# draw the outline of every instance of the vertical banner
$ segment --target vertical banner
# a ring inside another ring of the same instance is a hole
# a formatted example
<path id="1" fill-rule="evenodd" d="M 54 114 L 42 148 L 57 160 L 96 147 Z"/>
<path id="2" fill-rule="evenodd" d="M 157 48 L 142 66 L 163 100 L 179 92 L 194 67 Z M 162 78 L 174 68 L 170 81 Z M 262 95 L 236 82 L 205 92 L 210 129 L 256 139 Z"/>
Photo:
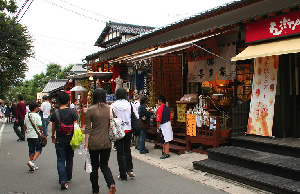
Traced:
<path id="1" fill-rule="evenodd" d="M 188 76 L 187 81 L 190 82 L 202 82 L 207 81 L 206 78 L 206 60 L 200 60 L 202 61 L 198 61 L 188 62 Z"/>
<path id="2" fill-rule="evenodd" d="M 191 136 L 196 136 L 196 114 L 186 114 L 186 135 Z"/>
<path id="3" fill-rule="evenodd" d="M 250 109 L 249 117 L 248 121 L 247 134 L 251 134 L 263 136 L 272 136 L 273 121 L 274 115 L 274 108 L 276 91 L 277 81 L 277 74 L 278 70 L 279 56 L 272 56 L 268 57 L 264 57 L 256 58 L 254 62 L 254 71 L 252 87 L 252 91 Z"/>
<path id="4" fill-rule="evenodd" d="M 177 121 L 180 122 L 186 122 L 186 115 L 185 117 L 186 109 L 186 104 L 177 104 Z"/>

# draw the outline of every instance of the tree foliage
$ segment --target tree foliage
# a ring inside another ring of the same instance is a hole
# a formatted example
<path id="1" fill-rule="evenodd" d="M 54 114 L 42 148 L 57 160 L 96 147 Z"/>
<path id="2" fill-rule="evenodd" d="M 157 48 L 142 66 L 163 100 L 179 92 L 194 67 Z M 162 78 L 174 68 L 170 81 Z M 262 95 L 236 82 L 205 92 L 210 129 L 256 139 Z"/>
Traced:
<path id="1" fill-rule="evenodd" d="M 17 22 L 15 17 L 9 16 L 9 14 L 13 14 L 17 11 L 17 7 L 13 0 L 8 1 L 4 0 L 0 0 L 0 56 L 0 89 L 0 98 L 3 98 L 5 93 L 7 93 L 11 86 L 15 86 L 21 83 L 25 77 L 25 73 L 27 69 L 26 61 L 29 57 L 33 56 L 32 44 L 32 40 L 28 33 L 26 27 L 22 25 Z"/>

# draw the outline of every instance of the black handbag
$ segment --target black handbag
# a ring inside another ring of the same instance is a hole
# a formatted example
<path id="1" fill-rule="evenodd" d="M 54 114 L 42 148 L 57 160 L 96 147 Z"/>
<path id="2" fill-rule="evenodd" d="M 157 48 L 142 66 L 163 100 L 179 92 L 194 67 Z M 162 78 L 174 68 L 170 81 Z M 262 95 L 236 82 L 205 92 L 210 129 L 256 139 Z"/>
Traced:
<path id="1" fill-rule="evenodd" d="M 32 125 L 38 136 L 41 143 L 42 147 L 45 147 L 47 144 L 47 137 L 43 136 L 36 128 L 36 127 L 32 121 L 28 113 L 28 117 Z"/>

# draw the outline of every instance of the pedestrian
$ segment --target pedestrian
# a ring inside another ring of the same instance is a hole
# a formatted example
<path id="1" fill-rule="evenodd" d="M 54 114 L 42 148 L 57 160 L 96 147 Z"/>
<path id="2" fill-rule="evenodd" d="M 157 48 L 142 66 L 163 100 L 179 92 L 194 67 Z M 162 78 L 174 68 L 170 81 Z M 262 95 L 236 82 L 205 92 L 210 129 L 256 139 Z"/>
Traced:
<path id="1" fill-rule="evenodd" d="M 22 95 L 18 95 L 18 102 L 16 110 L 16 120 L 13 127 L 15 132 L 19 139 L 16 141 L 25 141 L 25 135 L 24 120 L 26 113 L 26 105 L 23 101 L 23 97 Z M 21 129 L 21 131 L 17 128 L 20 127 Z"/>
<path id="2" fill-rule="evenodd" d="M 7 123 L 10 123 L 11 121 L 11 109 L 9 105 L 9 104 L 8 102 L 5 108 L 5 116 L 7 120 Z"/>
<path id="3" fill-rule="evenodd" d="M 12 121 L 13 122 L 15 122 L 16 118 L 16 112 L 17 106 L 16 108 L 16 103 L 13 103 L 11 107 Z"/>
<path id="4" fill-rule="evenodd" d="M 132 134 L 131 121 L 131 106 L 129 102 L 127 100 L 127 96 L 126 91 L 124 88 L 120 88 L 116 90 L 116 100 L 115 102 L 111 104 L 111 109 L 112 108 L 116 116 L 122 120 L 123 127 L 125 131 L 125 135 L 122 139 L 115 141 L 116 146 L 117 150 L 117 157 L 119 168 L 119 173 L 120 173 L 118 177 L 119 180 L 127 180 L 127 175 L 132 178 L 136 177 L 135 176 L 133 172 L 133 167 L 131 151 L 130 147 L 131 143 Z"/>
<path id="5" fill-rule="evenodd" d="M 100 166 L 101 171 L 104 176 L 110 194 L 116 194 L 115 182 L 111 171 L 108 165 L 109 160 L 111 151 L 111 142 L 108 135 L 109 131 L 110 123 L 110 107 L 106 103 L 106 94 L 105 90 L 101 88 L 97 88 L 93 93 L 93 105 L 87 110 L 86 119 L 85 144 L 84 148 L 89 150 L 92 168 L 92 172 L 90 174 L 90 180 L 92 185 L 92 189 L 93 193 L 99 193 L 98 175 L 99 167 Z"/>
<path id="6" fill-rule="evenodd" d="M 78 116 L 76 112 L 72 109 L 68 108 L 69 101 L 70 97 L 66 92 L 60 92 L 58 96 L 58 101 L 60 105 L 60 108 L 54 111 L 50 119 L 52 123 L 52 141 L 55 145 L 56 152 L 57 158 L 57 169 L 59 177 L 59 183 L 61 186 L 61 190 L 64 190 L 68 188 L 68 183 L 70 183 L 72 178 L 74 151 L 71 146 L 70 143 L 74 129 L 74 123 L 77 122 Z M 71 129 L 71 135 L 69 132 Z M 72 129 L 72 124 L 73 126 L 73 132 Z"/>
<path id="7" fill-rule="evenodd" d="M 157 129 L 158 133 L 161 133 L 161 139 L 163 146 L 163 152 L 161 157 L 159 158 L 161 159 L 165 159 L 170 157 L 169 152 L 169 142 L 173 140 L 173 133 L 170 120 L 171 120 L 171 117 L 170 110 L 166 105 L 166 100 L 164 96 L 162 95 L 161 94 L 158 98 L 158 105 L 160 105 L 160 106 L 157 110 L 157 119 L 156 117 L 157 125 Z"/>
<path id="8" fill-rule="evenodd" d="M 48 137 L 48 126 L 50 117 L 51 105 L 49 102 L 48 97 L 49 96 L 43 96 L 43 103 L 41 105 L 41 110 L 43 113 L 42 121 L 43 125 L 43 132 L 44 136 Z"/>
<path id="9" fill-rule="evenodd" d="M 0 118 L 3 118 L 4 109 L 2 105 L 2 102 L 0 100 Z"/>
<path id="10" fill-rule="evenodd" d="M 145 108 L 145 104 L 147 100 L 147 98 L 146 97 L 142 97 L 140 100 L 140 105 L 138 109 L 139 116 L 141 125 L 140 142 L 140 146 L 139 148 L 140 154 L 144 154 L 149 153 L 148 149 L 146 149 L 145 144 L 146 137 L 147 135 L 147 131 L 150 127 L 150 121 L 151 113 L 147 111 L 146 106 Z"/>
<path id="11" fill-rule="evenodd" d="M 140 105 L 140 97 L 143 97 L 141 96 L 143 95 L 139 96 L 137 100 L 136 100 L 131 103 L 133 110 L 133 111 L 138 122 L 135 123 L 136 126 L 132 126 L 134 135 L 134 141 L 135 149 L 139 150 L 140 138 L 141 129 L 140 127 L 139 118 L 138 109 Z"/>
<path id="12" fill-rule="evenodd" d="M 41 118 L 37 112 L 38 112 L 38 104 L 35 102 L 31 102 L 33 103 L 29 103 L 29 106 L 30 112 L 26 114 L 24 122 L 25 122 L 26 135 L 29 149 L 29 162 L 26 164 L 28 165 L 30 169 L 28 170 L 33 171 L 34 171 L 38 169 L 38 168 L 35 164 L 35 162 L 41 153 L 42 151 L 42 147 L 37 133 L 36 130 L 39 130 L 40 133 L 43 134 L 42 129 L 42 122 Z"/>

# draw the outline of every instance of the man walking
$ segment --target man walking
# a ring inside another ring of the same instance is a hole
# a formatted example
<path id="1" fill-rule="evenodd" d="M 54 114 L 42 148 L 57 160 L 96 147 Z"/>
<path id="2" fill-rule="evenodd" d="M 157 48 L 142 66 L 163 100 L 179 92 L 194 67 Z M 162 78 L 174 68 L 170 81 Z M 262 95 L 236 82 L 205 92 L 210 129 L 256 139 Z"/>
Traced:
<path id="1" fill-rule="evenodd" d="M 26 113 L 26 105 L 23 101 L 23 97 L 22 95 L 18 95 L 18 102 L 16 112 L 16 120 L 13 127 L 16 134 L 19 138 L 17 141 L 25 141 L 25 135 L 24 120 Z M 21 131 L 18 128 L 20 125 Z"/>
<path id="2" fill-rule="evenodd" d="M 50 116 L 51 104 L 50 104 L 47 96 L 43 96 L 43 102 L 41 106 L 41 111 L 43 112 L 42 123 L 43 132 L 44 136 L 48 137 L 46 136 L 48 136 L 47 130 L 48 132 L 47 128 L 49 123 Z"/>

